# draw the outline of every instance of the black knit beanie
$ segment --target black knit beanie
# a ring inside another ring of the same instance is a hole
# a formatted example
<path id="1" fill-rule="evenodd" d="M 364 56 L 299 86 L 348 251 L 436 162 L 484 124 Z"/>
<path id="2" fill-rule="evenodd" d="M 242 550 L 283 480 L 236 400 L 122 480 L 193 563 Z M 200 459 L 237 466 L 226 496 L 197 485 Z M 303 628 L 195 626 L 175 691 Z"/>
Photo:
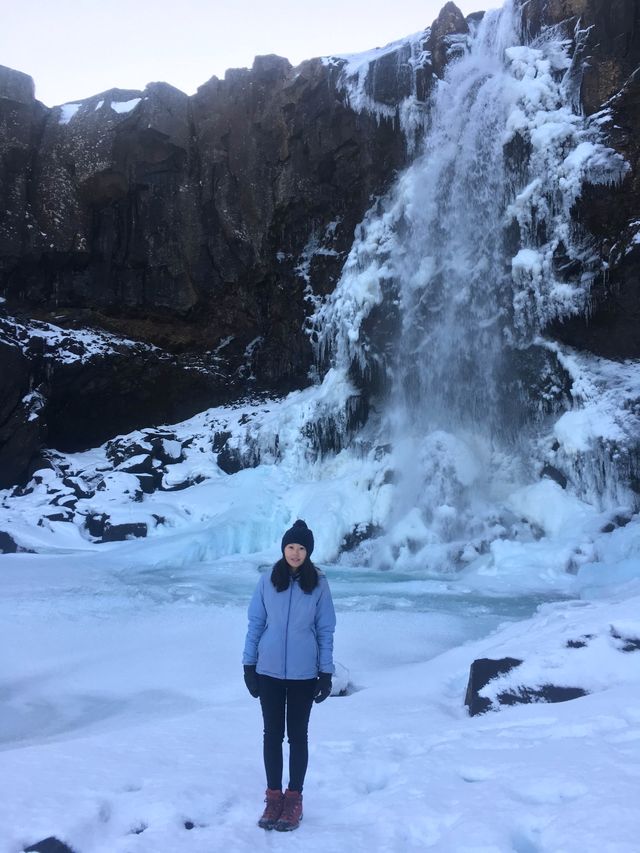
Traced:
<path id="1" fill-rule="evenodd" d="M 281 549 L 284 554 L 285 547 L 289 544 L 298 544 L 304 546 L 307 552 L 307 557 L 310 557 L 314 548 L 314 539 L 312 531 L 307 526 L 303 520 L 297 520 L 290 529 L 287 530 L 282 538 Z"/>

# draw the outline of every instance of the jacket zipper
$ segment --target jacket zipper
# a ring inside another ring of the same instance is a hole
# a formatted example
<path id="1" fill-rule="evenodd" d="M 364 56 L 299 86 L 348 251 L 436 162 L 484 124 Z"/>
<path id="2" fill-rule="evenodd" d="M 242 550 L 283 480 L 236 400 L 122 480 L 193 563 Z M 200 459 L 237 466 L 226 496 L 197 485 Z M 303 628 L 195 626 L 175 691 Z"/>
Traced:
<path id="1" fill-rule="evenodd" d="M 293 581 L 294 580 L 290 579 L 289 588 L 290 593 L 288 605 L 287 619 L 285 629 L 285 640 L 284 663 L 284 677 L 286 681 L 287 675 L 287 661 L 288 639 L 288 631 L 291 607 L 292 596 L 293 588 Z"/>

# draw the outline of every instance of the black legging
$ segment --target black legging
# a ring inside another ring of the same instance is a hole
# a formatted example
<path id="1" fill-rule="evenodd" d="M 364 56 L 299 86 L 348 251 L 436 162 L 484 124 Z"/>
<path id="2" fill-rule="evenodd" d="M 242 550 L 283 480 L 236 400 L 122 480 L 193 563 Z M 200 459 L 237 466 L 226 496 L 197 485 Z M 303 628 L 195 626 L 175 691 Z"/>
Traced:
<path id="1" fill-rule="evenodd" d="M 286 727 L 289 745 L 289 789 L 302 792 L 308 761 L 308 725 L 317 679 L 301 680 L 282 680 L 259 674 L 259 693 L 264 723 L 264 740 L 263 750 L 268 789 L 282 789 L 283 755 L 282 747 L 285 730 L 285 706 L 286 708 Z"/>

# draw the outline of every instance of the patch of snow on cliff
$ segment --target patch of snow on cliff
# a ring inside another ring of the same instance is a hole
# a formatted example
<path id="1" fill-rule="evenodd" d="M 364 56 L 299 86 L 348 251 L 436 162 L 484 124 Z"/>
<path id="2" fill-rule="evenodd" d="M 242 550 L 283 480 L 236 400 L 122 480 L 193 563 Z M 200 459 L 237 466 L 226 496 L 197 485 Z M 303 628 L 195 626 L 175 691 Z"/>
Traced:
<path id="1" fill-rule="evenodd" d="M 112 110 L 119 114 L 124 114 L 130 112 L 141 102 L 142 98 L 135 98 L 127 101 L 121 102 L 111 102 L 110 106 Z"/>
<path id="2" fill-rule="evenodd" d="M 307 284 L 306 292 L 307 298 L 313 298 L 311 275 L 312 262 L 315 257 L 340 257 L 340 253 L 329 245 L 335 240 L 336 230 L 341 221 L 342 217 L 338 217 L 337 219 L 329 223 L 321 234 L 318 229 L 313 229 L 301 254 L 297 265 L 293 270 Z M 287 257 L 279 253 L 283 259 Z"/>
<path id="3" fill-rule="evenodd" d="M 382 47 L 356 54 L 338 54 L 322 58 L 325 65 L 341 67 L 338 85 L 346 95 L 349 105 L 354 111 L 369 113 L 375 116 L 379 120 L 385 119 L 393 121 L 398 116 L 401 128 L 405 134 L 409 152 L 414 153 L 416 146 L 416 137 L 423 128 L 425 116 L 424 107 L 417 99 L 415 93 L 415 79 L 413 85 L 414 91 L 397 105 L 392 105 L 376 100 L 370 93 L 370 76 L 373 72 L 376 63 L 386 57 L 403 50 L 408 52 L 405 62 L 413 73 L 416 68 L 422 66 L 429 57 L 429 53 L 422 48 L 430 33 L 429 28 Z"/>
<path id="4" fill-rule="evenodd" d="M 22 403 L 25 409 L 29 412 L 28 417 L 28 421 L 32 421 L 37 420 L 41 411 L 44 407 L 45 403 L 44 399 L 41 393 L 37 391 L 31 391 L 22 398 Z"/>
<path id="5" fill-rule="evenodd" d="M 57 124 L 64 125 L 68 124 L 82 107 L 82 103 L 69 103 L 62 105 L 58 108 L 60 111 Z"/>
<path id="6" fill-rule="evenodd" d="M 30 319 L 26 325 L 12 318 L 0 319 L 0 339 L 4 338 L 10 343 L 18 346 L 24 351 L 28 350 L 29 341 L 40 339 L 43 344 L 45 357 L 66 364 L 78 361 L 84 363 L 95 356 L 128 351 L 158 351 L 158 348 L 153 345 L 131 340 L 121 336 L 91 329 L 70 329 L 57 326 L 53 324 Z"/>

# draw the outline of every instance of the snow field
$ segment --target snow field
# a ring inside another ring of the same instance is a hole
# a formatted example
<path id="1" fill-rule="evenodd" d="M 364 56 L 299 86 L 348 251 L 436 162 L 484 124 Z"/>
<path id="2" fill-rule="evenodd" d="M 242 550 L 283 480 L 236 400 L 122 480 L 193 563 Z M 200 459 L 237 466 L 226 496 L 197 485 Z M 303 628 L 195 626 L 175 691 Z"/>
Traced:
<path id="1" fill-rule="evenodd" d="M 306 851 L 448 851 L 635 852 L 640 825 L 635 807 L 640 751 L 640 676 L 635 652 L 622 653 L 610 627 L 628 636 L 640 636 L 640 575 L 619 588 L 597 589 L 594 597 L 545 603 L 532 617 L 517 610 L 523 596 L 492 601 L 440 580 L 390 580 L 386 609 L 367 609 L 367 599 L 380 608 L 385 580 L 375 573 L 326 567 L 338 610 L 335 658 L 349 668 L 353 692 L 313 708 L 310 730 L 310 765 L 305 792 L 305 817 L 299 832 L 285 837 L 257 829 L 263 789 L 260 708 L 244 688 L 239 660 L 246 626 L 245 607 L 258 574 L 255 560 L 238 557 L 215 563 L 123 570 L 106 555 L 43 556 L 15 555 L 3 557 L 4 598 L 0 604 L 0 644 L 3 649 L 0 762 L 2 853 L 18 853 L 28 844 L 52 834 L 84 853 L 185 853 L 289 847 Z M 585 685 L 593 694 L 563 704 L 518 706 L 470 719 L 462 705 L 471 660 L 507 654 L 523 657 L 527 684 L 556 678 L 556 683 Z M 592 635 L 584 648 L 566 648 L 566 640 Z M 431 606 L 416 610 L 422 592 Z M 352 594 L 357 584 L 360 607 Z"/>

